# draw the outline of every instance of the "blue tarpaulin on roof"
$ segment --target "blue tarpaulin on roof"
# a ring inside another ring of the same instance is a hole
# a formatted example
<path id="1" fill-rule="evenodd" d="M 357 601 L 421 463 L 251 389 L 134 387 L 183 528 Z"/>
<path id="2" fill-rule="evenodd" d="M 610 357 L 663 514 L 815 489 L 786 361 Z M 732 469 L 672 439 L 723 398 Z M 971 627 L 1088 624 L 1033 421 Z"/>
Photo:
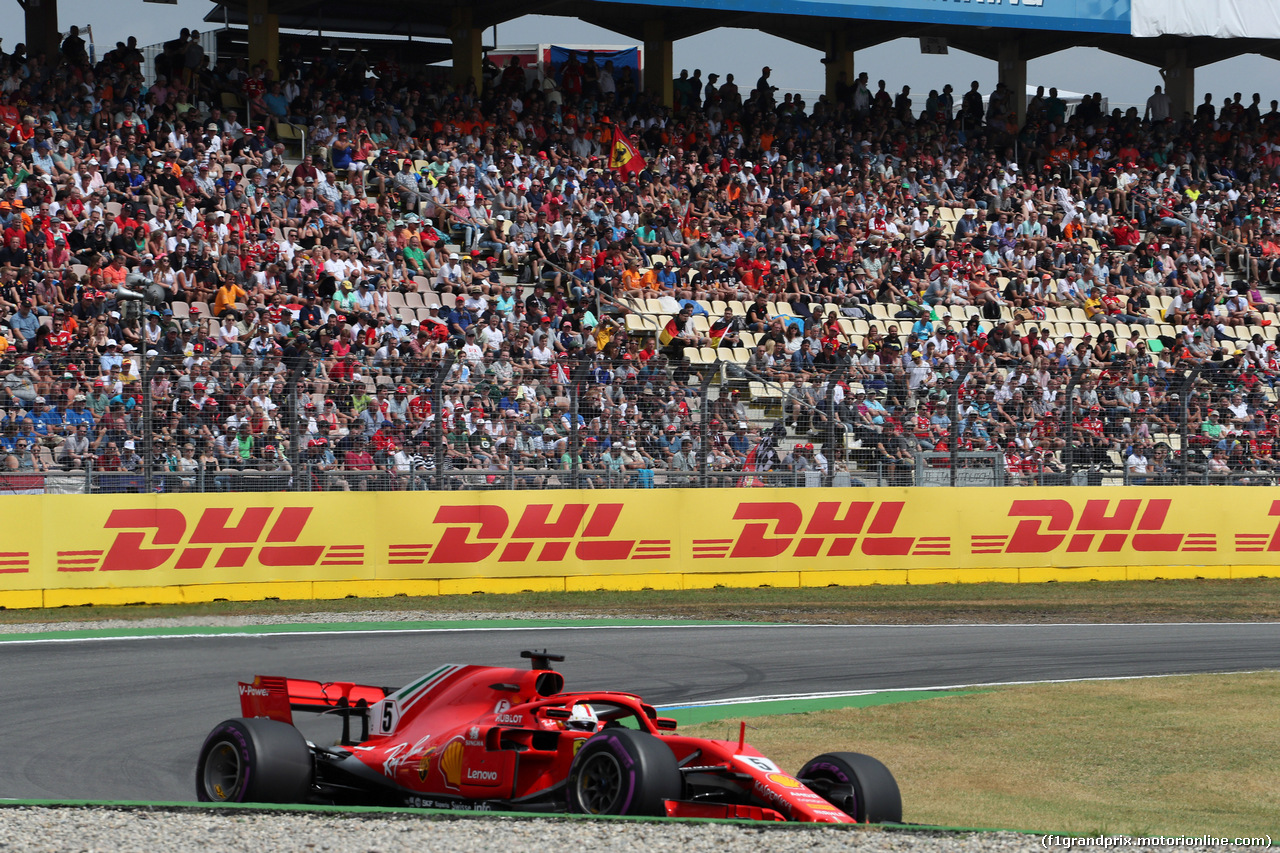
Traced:
<path id="1" fill-rule="evenodd" d="M 615 73 L 625 67 L 631 69 L 633 73 L 638 73 L 640 56 L 637 47 L 621 50 L 598 50 L 592 51 L 596 64 L 602 66 L 608 61 L 612 61 Z M 573 49 L 552 45 L 550 49 L 550 61 L 557 77 L 562 65 L 567 62 L 570 55 L 574 55 L 579 63 L 585 64 L 588 60 L 588 50 Z"/>

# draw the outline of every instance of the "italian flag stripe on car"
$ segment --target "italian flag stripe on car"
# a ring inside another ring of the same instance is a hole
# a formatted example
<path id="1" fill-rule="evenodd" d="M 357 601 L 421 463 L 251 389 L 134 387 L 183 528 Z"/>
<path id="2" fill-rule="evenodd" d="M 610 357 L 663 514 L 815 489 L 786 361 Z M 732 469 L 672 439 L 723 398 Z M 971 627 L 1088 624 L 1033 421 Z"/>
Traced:
<path id="1" fill-rule="evenodd" d="M 401 689 L 392 697 L 403 703 L 403 708 L 407 710 L 419 699 L 426 695 L 441 681 L 449 675 L 463 667 L 456 665 L 445 665 L 429 673 L 417 681 Z"/>

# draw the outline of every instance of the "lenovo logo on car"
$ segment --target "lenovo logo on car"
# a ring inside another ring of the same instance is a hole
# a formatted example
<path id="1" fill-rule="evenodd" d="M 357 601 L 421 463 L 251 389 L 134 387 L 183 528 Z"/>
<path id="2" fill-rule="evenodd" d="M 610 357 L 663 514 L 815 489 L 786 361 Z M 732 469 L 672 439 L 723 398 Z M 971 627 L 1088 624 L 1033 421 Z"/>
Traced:
<path id="1" fill-rule="evenodd" d="M 239 684 L 239 691 L 241 696 L 246 696 L 268 697 L 271 692 L 267 689 L 261 688 L 246 684 Z"/>
<path id="2" fill-rule="evenodd" d="M 472 781 L 497 781 L 498 777 L 496 771 L 484 771 L 468 769 L 466 776 L 467 780 Z"/>

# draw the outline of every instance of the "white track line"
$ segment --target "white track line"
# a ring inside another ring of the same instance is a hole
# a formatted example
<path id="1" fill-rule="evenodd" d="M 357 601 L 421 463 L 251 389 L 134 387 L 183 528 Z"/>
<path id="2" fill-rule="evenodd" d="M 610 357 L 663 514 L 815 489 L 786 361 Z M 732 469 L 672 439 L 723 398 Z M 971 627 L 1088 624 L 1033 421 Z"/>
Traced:
<path id="1" fill-rule="evenodd" d="M 771 702 L 798 701 L 832 698 L 850 698 L 887 693 L 914 692 L 943 692 L 995 687 L 1116 681 L 1186 677 L 1201 675 L 1234 675 L 1272 673 L 1276 670 L 1227 670 L 1187 673 L 1188 672 L 1162 674 L 1009 681 L 922 687 L 908 687 L 798 694 L 781 694 L 743 697 L 694 703 L 654 706 L 658 710 L 679 710 Z"/>

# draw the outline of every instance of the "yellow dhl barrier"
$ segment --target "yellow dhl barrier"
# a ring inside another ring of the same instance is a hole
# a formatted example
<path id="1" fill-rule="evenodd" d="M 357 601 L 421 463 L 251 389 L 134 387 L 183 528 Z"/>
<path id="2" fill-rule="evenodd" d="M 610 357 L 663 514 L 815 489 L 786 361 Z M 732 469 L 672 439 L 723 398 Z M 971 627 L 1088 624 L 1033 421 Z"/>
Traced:
<path id="1" fill-rule="evenodd" d="M 14 496 L 6 499 L 0 525 L 0 606 L 19 607 L 277 597 L 298 599 L 545 590 L 854 585 L 863 584 L 1280 576 L 1280 502 L 1271 490 L 1200 487 L 1134 488 L 882 489 L 769 489 L 318 494 L 279 493 L 130 496 Z"/>

